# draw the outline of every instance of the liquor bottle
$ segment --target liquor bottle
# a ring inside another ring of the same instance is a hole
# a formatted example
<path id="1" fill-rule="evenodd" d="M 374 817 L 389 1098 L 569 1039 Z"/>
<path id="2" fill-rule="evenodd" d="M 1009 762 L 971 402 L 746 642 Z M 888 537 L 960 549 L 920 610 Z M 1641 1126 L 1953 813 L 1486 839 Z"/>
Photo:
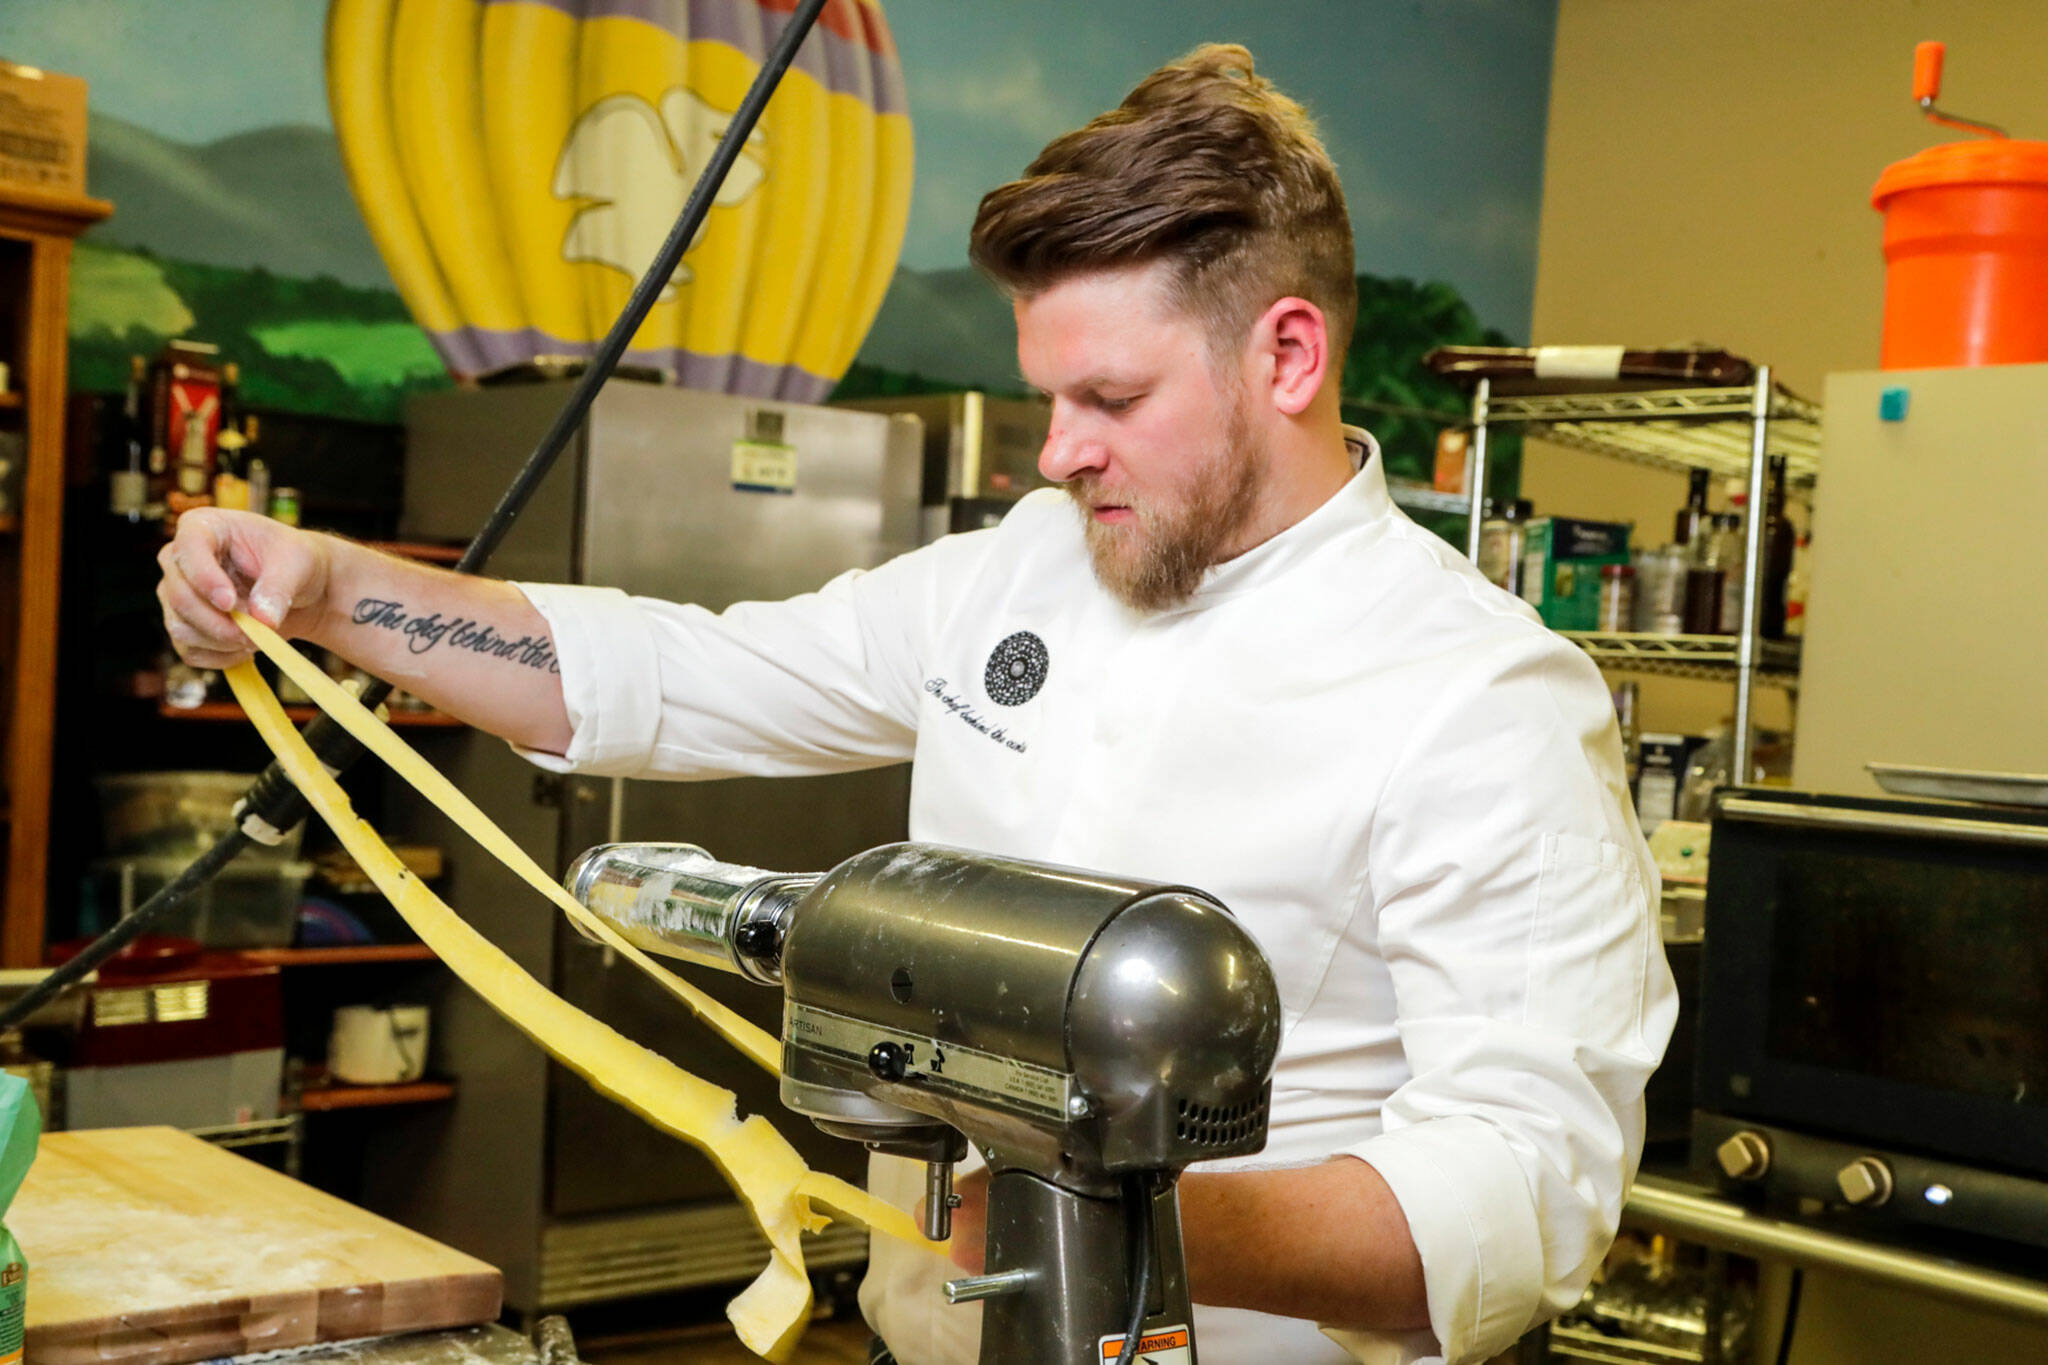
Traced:
<path id="1" fill-rule="evenodd" d="M 131 522 L 143 521 L 149 504 L 148 476 L 145 466 L 148 437 L 143 407 L 143 390 L 146 383 L 146 361 L 141 355 L 133 355 L 118 434 L 118 453 L 123 466 L 111 471 L 109 483 L 109 511 Z"/>
<path id="2" fill-rule="evenodd" d="M 1766 639 L 1781 639 L 1787 634 L 1787 585 L 1791 574 L 1797 536 L 1785 508 L 1787 472 L 1786 461 L 1783 456 L 1771 456 L 1768 461 L 1761 591 L 1760 633 Z"/>
<path id="3" fill-rule="evenodd" d="M 1723 577 L 1721 611 L 1717 634 L 1732 635 L 1740 634 L 1746 562 L 1745 499 L 1736 499 L 1736 509 L 1713 517 L 1718 544 L 1717 556 Z"/>
<path id="4" fill-rule="evenodd" d="M 1674 530 L 1674 543 L 1680 546 L 1691 546 L 1697 533 L 1708 520 L 1708 499 L 1711 477 L 1710 471 L 1702 469 L 1690 470 L 1687 504 L 1677 513 Z"/>
<path id="5" fill-rule="evenodd" d="M 1715 635 L 1721 632 L 1725 580 L 1722 539 L 1717 533 L 1712 514 L 1703 514 L 1691 531 L 1686 550 L 1684 633 L 1690 635 Z"/>

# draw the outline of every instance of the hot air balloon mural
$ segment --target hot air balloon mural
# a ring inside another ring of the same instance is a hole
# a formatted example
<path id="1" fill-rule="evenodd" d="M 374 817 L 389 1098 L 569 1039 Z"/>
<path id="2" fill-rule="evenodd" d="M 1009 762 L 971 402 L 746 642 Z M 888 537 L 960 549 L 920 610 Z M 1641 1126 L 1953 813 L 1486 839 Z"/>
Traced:
<path id="1" fill-rule="evenodd" d="M 329 98 L 349 182 L 398 291 L 457 379 L 479 379 L 529 363 L 585 358 L 609 326 L 669 229 L 796 0 L 330 0 L 326 55 Z M 890 283 L 908 219 L 913 145 L 900 64 L 878 0 L 831 0 L 723 186 L 698 236 L 629 349 L 625 364 L 657 369 L 690 387 L 806 402 L 822 400 L 851 363 Z"/>

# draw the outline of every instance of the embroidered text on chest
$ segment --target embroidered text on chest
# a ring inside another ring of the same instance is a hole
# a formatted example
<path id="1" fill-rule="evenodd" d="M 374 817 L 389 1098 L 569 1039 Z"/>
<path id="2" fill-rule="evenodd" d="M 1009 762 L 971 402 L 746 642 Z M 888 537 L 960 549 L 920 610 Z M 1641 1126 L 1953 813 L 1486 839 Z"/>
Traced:
<path id="1" fill-rule="evenodd" d="M 949 714 L 976 731 L 1015 753 L 1025 753 L 1028 747 L 1024 741 L 1011 736 L 1004 726 L 991 722 L 969 701 L 952 688 L 951 684 L 945 678 L 930 678 L 925 681 L 924 688 Z"/>

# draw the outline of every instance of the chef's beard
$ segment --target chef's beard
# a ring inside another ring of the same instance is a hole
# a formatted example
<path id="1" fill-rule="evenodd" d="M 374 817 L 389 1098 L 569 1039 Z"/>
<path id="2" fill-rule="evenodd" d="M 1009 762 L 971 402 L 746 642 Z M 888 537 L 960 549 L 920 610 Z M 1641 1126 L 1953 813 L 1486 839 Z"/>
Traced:
<path id="1" fill-rule="evenodd" d="M 1091 512 L 1102 500 L 1098 481 L 1084 475 L 1065 485 L 1081 509 L 1093 571 L 1101 585 L 1120 601 L 1140 612 L 1158 612 L 1179 606 L 1191 599 L 1207 570 L 1223 558 L 1223 552 L 1249 522 L 1255 507 L 1262 452 L 1254 448 L 1250 421 L 1241 400 L 1232 404 L 1221 442 L 1190 465 L 1171 500 L 1116 497 L 1135 514 L 1122 524 L 1099 522 Z"/>

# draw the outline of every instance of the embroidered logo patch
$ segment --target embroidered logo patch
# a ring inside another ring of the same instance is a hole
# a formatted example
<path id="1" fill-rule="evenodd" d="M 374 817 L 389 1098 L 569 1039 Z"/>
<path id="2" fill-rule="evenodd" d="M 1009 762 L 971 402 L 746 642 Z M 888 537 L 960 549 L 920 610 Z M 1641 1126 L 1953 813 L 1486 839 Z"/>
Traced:
<path id="1" fill-rule="evenodd" d="M 1045 683 L 1049 666 L 1049 656 L 1044 642 L 1034 633 L 1023 631 L 1010 635 L 998 644 L 992 652 L 984 673 L 985 692 L 992 701 L 1002 706 L 1017 706 L 1031 700 Z"/>

